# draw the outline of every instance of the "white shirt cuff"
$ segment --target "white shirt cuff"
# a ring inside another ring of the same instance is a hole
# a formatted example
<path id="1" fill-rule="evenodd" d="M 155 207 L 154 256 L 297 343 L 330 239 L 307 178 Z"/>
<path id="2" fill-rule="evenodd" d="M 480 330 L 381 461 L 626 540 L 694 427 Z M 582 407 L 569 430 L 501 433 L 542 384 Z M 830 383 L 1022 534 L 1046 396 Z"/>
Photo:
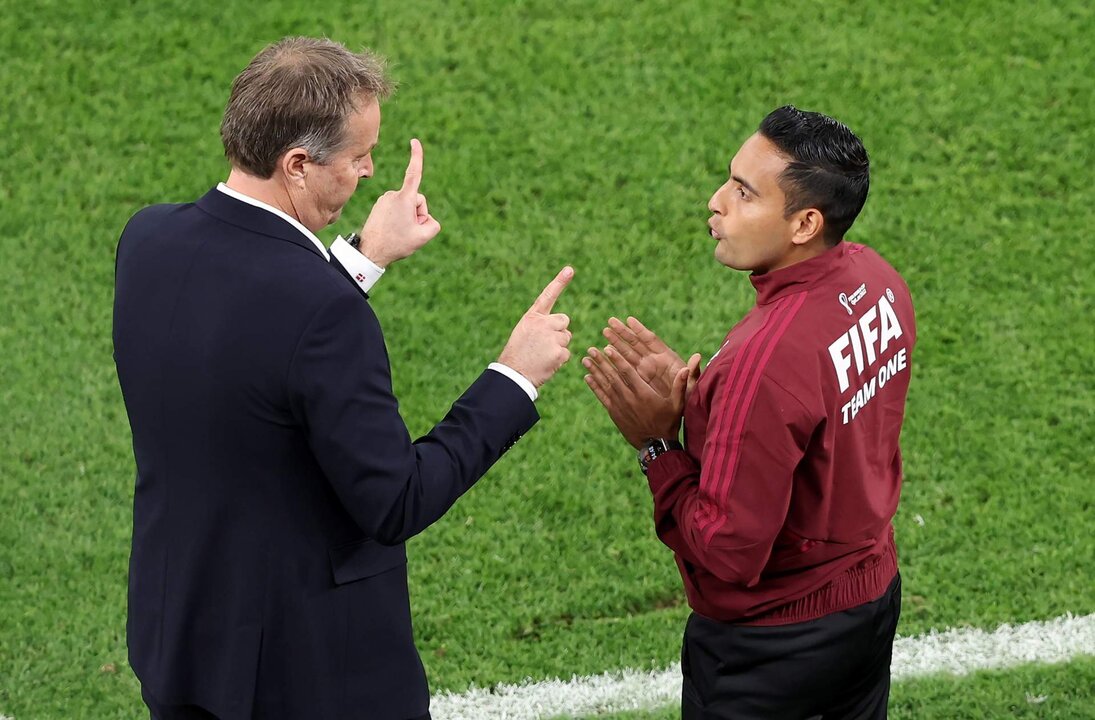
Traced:
<path id="1" fill-rule="evenodd" d="M 359 286 L 363 292 L 368 293 L 371 289 L 382 276 L 385 271 L 370 260 L 344 240 L 342 236 L 338 236 L 332 244 L 330 250 Z"/>
<path id="2" fill-rule="evenodd" d="M 538 392 L 532 382 L 515 370 L 503 364 L 495 362 L 489 365 L 487 369 L 495 371 L 509 378 L 519 386 L 528 396 L 531 401 L 535 402 L 538 397 Z"/>

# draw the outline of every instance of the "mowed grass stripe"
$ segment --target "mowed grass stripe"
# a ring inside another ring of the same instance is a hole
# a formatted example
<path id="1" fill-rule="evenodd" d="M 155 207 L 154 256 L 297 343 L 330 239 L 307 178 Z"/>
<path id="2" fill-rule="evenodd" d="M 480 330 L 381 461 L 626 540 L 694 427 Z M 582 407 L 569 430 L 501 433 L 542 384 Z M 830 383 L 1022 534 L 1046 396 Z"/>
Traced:
<path id="1" fill-rule="evenodd" d="M 680 664 L 675 664 L 666 669 L 646 672 L 629 670 L 594 676 L 474 689 L 459 694 L 445 693 L 434 698 L 430 713 L 438 720 L 541 720 L 565 715 L 609 713 L 663 708 L 680 702 Z M 891 674 L 896 682 L 940 673 L 963 675 L 982 670 L 1007 668 L 1029 663 L 1063 663 L 1079 655 L 1095 655 L 1095 614 L 1078 617 L 1068 615 L 1045 622 L 1036 621 L 1018 625 L 1004 625 L 991 632 L 979 629 L 955 629 L 895 640 Z"/>

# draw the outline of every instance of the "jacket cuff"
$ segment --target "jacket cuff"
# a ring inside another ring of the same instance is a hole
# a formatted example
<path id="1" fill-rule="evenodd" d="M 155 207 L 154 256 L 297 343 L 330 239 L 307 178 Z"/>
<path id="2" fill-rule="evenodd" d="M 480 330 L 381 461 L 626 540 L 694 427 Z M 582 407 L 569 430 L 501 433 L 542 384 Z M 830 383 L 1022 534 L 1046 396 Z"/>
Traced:
<path id="1" fill-rule="evenodd" d="M 330 253 L 339 261 L 350 276 L 364 293 L 368 294 L 384 273 L 384 269 L 378 266 L 356 249 L 350 245 L 339 235 L 330 247 Z"/>
<path id="2" fill-rule="evenodd" d="M 498 372 L 507 377 L 515 383 L 524 391 L 531 401 L 535 402 L 538 398 L 538 392 L 533 383 L 517 371 L 502 363 L 494 362 L 488 365 L 488 369 Z"/>
<path id="3" fill-rule="evenodd" d="M 700 468 L 688 452 L 681 450 L 671 450 L 655 458 L 649 465 L 647 469 L 647 480 L 652 493 L 657 496 L 667 485 L 673 484 L 683 478 L 696 472 Z"/>
<path id="4" fill-rule="evenodd" d="M 489 414 L 491 418 L 490 427 L 501 435 L 496 435 L 496 441 L 500 441 L 499 452 L 503 454 L 515 445 L 528 430 L 539 421 L 539 416 L 535 404 L 518 384 L 499 372 L 490 369 L 484 371 L 460 399 L 480 398 L 484 407 L 491 407 Z"/>

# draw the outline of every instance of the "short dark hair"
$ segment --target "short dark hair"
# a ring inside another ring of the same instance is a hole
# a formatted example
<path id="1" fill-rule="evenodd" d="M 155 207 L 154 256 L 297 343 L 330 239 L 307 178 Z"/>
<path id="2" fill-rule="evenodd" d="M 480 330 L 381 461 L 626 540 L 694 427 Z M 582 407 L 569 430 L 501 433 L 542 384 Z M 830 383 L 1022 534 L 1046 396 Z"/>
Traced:
<path id="1" fill-rule="evenodd" d="M 779 177 L 779 183 L 786 196 L 785 216 L 809 207 L 817 207 L 825 221 L 824 239 L 832 246 L 842 239 L 862 209 L 869 191 L 869 158 L 862 141 L 846 125 L 824 114 L 799 110 L 790 104 L 770 112 L 759 125 L 758 132 L 776 146 L 788 159 L 788 165 Z"/>
<path id="2" fill-rule="evenodd" d="M 383 59 L 366 50 L 356 54 L 332 40 L 301 37 L 287 37 L 264 48 L 234 80 L 221 125 L 221 133 L 226 158 L 235 166 L 262 179 L 271 177 L 279 157 L 292 147 L 305 147 L 317 162 L 324 163 L 342 147 L 347 118 L 363 99 L 388 97 L 392 89 Z"/>

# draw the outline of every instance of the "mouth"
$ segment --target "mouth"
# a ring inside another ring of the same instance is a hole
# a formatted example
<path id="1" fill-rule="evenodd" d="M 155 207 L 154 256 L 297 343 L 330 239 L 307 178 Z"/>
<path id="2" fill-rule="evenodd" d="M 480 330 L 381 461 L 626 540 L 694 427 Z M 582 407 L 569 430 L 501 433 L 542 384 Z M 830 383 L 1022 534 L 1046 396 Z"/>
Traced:
<path id="1" fill-rule="evenodd" d="M 713 220 L 709 220 L 707 224 L 709 228 L 709 233 L 711 237 L 717 240 L 721 240 L 722 238 L 714 228 L 713 224 Z"/>

